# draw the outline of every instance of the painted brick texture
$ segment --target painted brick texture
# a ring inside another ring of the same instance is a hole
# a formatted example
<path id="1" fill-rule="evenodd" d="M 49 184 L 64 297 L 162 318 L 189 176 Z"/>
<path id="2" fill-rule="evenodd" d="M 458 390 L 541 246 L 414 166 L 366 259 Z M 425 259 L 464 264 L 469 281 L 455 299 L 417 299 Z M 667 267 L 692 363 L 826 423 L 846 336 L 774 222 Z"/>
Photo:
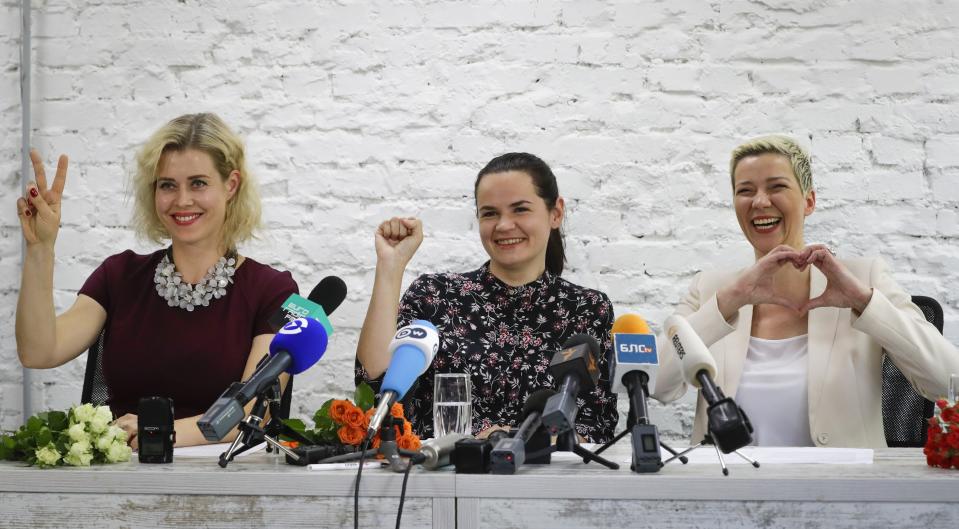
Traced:
<path id="1" fill-rule="evenodd" d="M 125 187 L 136 146 L 161 123 L 184 112 L 217 111 L 244 137 L 264 198 L 266 228 L 261 239 L 241 249 L 249 256 L 291 271 L 305 293 L 325 275 L 340 275 L 350 288 L 347 300 L 331 319 L 338 330 L 322 362 L 296 379 L 295 412 L 308 417 L 325 398 L 351 391 L 354 343 L 371 289 L 374 262 L 373 231 L 381 218 L 416 214 L 425 220 L 426 239 L 408 271 L 407 282 L 422 272 L 473 269 L 485 260 L 472 210 L 472 178 L 485 161 L 505 151 L 526 149 L 552 164 L 568 204 L 569 280 L 608 292 L 618 313 L 636 311 L 658 326 L 701 268 L 749 262 L 751 256 L 730 206 L 727 154 L 743 138 L 767 132 L 786 132 L 802 138 L 812 149 L 819 203 L 808 223 L 808 241 L 826 241 L 842 255 L 883 255 L 906 290 L 937 297 L 946 309 L 946 334 L 955 343 L 959 334 L 959 197 L 959 3 L 950 0 L 576 1 L 404 1 L 228 2 L 109 0 L 82 2 L 51 0 L 33 2 L 33 141 L 51 164 L 60 151 L 72 156 L 55 272 L 55 304 L 63 311 L 96 264 L 121 249 L 153 250 L 125 228 L 131 214 Z M 14 204 L 19 188 L 19 3 L 0 0 L 0 186 L 5 206 L 0 213 L 0 428 L 19 425 L 21 369 L 16 359 L 13 320 L 18 290 L 21 240 Z M 36 409 L 67 406 L 79 399 L 84 357 L 60 368 L 35 372 L 32 392 Z M 682 438 L 691 431 L 692 393 L 677 405 L 653 406 L 653 420 L 668 438 Z"/>

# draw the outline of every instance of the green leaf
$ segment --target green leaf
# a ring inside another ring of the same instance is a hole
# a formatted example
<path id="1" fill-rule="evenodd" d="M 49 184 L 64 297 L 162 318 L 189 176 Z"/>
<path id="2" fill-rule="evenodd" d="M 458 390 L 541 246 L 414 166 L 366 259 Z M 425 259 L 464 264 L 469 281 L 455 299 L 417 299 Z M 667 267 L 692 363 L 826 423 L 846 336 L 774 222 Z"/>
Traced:
<path id="1" fill-rule="evenodd" d="M 313 442 L 312 434 L 303 421 L 299 419 L 285 419 L 281 421 L 286 427 L 281 438 L 288 438 L 285 440 L 293 440 L 311 444 Z"/>
<path id="2" fill-rule="evenodd" d="M 53 442 L 53 434 L 48 427 L 43 427 L 36 436 L 36 443 L 38 447 L 45 446 Z"/>
<path id="3" fill-rule="evenodd" d="M 291 430 L 297 433 L 303 433 L 306 429 L 306 425 L 302 420 L 298 419 L 283 419 L 281 422 Z"/>
<path id="4" fill-rule="evenodd" d="M 315 430 L 306 430 L 304 433 L 304 439 L 306 443 L 315 445 L 320 443 L 319 438 Z"/>
<path id="5" fill-rule="evenodd" d="M 373 401 L 376 397 L 376 393 L 373 393 L 373 389 L 365 382 L 360 382 L 360 386 L 356 386 L 356 391 L 353 392 L 353 401 L 359 409 L 365 411 L 373 407 Z"/>
<path id="6" fill-rule="evenodd" d="M 0 435 L 0 459 L 5 460 L 13 460 L 14 458 L 16 443 L 12 437 L 7 435 Z"/>
<path id="7" fill-rule="evenodd" d="M 48 420 L 49 428 L 55 432 L 59 432 L 68 428 L 69 424 L 67 413 L 62 411 L 52 411 L 48 413 Z"/>
<path id="8" fill-rule="evenodd" d="M 32 434 L 38 433 L 42 427 L 46 426 L 46 421 L 39 417 L 39 415 L 47 415 L 43 413 L 36 416 L 33 416 L 29 418 L 26 424 L 26 431 Z"/>
<path id="9" fill-rule="evenodd" d="M 337 427 L 338 429 L 338 424 L 330 418 L 321 416 L 316 418 L 316 430 L 327 431 L 333 430 L 334 432 Z"/>
<path id="10" fill-rule="evenodd" d="M 328 399 L 313 415 L 313 422 L 319 423 L 322 418 L 330 419 L 330 410 L 333 406 L 333 399 Z"/>
<path id="11" fill-rule="evenodd" d="M 36 447 L 36 433 L 26 430 L 20 430 L 15 436 L 17 446 L 17 450 L 24 451 L 33 451 Z"/>
<path id="12" fill-rule="evenodd" d="M 317 439 L 315 444 L 325 444 L 338 443 L 339 441 L 338 437 L 334 430 L 318 432 Z"/>

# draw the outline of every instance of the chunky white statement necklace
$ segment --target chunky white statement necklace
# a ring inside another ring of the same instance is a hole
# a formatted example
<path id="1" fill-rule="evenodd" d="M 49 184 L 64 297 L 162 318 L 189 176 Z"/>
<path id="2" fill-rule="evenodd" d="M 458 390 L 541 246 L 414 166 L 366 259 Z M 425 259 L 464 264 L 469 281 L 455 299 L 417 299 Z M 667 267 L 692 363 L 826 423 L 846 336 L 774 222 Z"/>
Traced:
<path id="1" fill-rule="evenodd" d="M 171 257 L 172 253 L 171 246 L 156 267 L 154 280 L 158 294 L 167 301 L 169 306 L 191 311 L 200 306 L 208 306 L 212 300 L 221 298 L 226 295 L 226 289 L 233 281 L 237 262 L 235 250 L 230 250 L 211 267 L 206 274 L 196 285 L 192 285 L 183 280 L 182 276 L 176 269 Z"/>

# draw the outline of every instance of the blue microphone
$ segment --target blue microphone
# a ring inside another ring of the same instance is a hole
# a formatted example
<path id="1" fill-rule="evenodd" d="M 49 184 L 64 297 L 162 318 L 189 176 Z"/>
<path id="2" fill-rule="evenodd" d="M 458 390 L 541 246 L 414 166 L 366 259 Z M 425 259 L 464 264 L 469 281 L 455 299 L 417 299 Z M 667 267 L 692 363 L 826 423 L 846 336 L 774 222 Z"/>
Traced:
<path id="1" fill-rule="evenodd" d="M 292 321 L 283 326 L 274 337 L 270 345 L 270 355 L 245 382 L 232 384 L 213 404 L 196 423 L 198 427 L 208 441 L 218 441 L 227 435 L 245 416 L 244 406 L 275 381 L 282 373 L 299 374 L 312 366 L 323 356 L 328 344 L 328 333 L 321 321 L 311 318 L 301 318 Z"/>
<path id="2" fill-rule="evenodd" d="M 283 326 L 274 337 L 270 344 L 269 350 L 271 356 L 264 368 L 271 363 L 281 364 L 277 376 L 284 371 L 290 374 L 296 375 L 308 369 L 322 357 L 328 345 L 328 335 L 324 322 L 311 318 L 301 318 L 292 321 Z"/>
<path id="3" fill-rule="evenodd" d="M 431 364 L 438 349 L 439 342 L 438 331 L 432 323 L 424 320 L 413 320 L 411 324 L 399 329 L 389 347 L 391 362 L 385 374 L 381 389 L 380 401 L 371 419 L 367 437 L 372 438 L 389 412 L 392 404 L 402 399 L 418 377 L 424 373 Z"/>

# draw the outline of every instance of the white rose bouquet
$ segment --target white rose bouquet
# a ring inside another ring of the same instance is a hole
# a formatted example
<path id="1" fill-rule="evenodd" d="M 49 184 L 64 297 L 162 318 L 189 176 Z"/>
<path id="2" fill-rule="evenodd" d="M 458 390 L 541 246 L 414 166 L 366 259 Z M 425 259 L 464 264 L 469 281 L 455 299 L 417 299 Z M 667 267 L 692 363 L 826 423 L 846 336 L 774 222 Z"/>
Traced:
<path id="1" fill-rule="evenodd" d="M 83 404 L 66 411 L 55 411 L 43 412 L 31 417 L 15 432 L 0 435 L 0 459 L 22 461 L 42 467 L 51 467 L 59 465 L 88 466 L 92 463 L 110 463 L 130 461 L 132 450 L 127 444 L 127 433 L 112 423 L 113 417 L 108 406 L 95 407 L 90 404 Z"/>

